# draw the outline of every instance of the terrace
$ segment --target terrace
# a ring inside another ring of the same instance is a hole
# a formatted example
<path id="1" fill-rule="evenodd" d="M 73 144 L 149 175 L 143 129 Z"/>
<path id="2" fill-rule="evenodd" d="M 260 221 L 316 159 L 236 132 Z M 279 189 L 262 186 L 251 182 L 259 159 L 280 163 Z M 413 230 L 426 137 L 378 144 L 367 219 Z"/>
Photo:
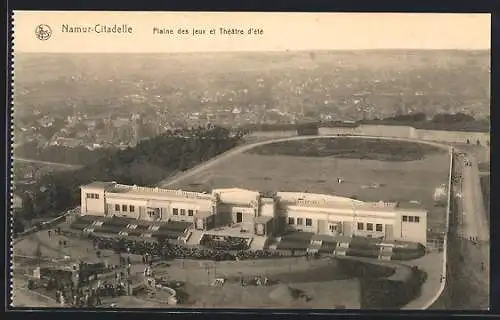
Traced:
<path id="1" fill-rule="evenodd" d="M 384 241 L 380 239 L 374 238 L 356 236 L 352 237 L 321 235 L 315 235 L 311 233 L 303 232 L 294 232 L 279 238 L 276 246 L 276 250 L 320 252 L 318 253 L 334 254 L 338 249 L 338 243 L 346 243 L 346 248 L 339 250 L 345 252 L 346 256 L 351 256 L 373 258 L 380 258 L 380 256 L 389 256 L 391 260 L 411 260 L 419 258 L 425 255 L 425 247 L 419 244 L 401 241 Z"/>
<path id="2" fill-rule="evenodd" d="M 102 234 L 108 234 L 132 237 L 143 237 L 147 234 L 149 234 L 154 238 L 165 238 L 175 240 L 186 234 L 192 223 L 173 221 L 156 223 L 148 221 L 143 221 L 131 218 L 126 218 L 114 217 L 110 219 L 105 219 L 102 217 L 82 216 L 72 223 L 70 227 L 76 230 L 82 231 L 87 228 L 90 228 L 92 232 Z M 151 229 L 152 226 L 157 226 L 158 230 Z M 103 224 L 95 224 L 95 222 L 100 222 Z"/>
<path id="3" fill-rule="evenodd" d="M 209 234 L 225 236 L 229 236 L 246 237 L 245 234 L 254 229 L 254 225 L 253 221 L 248 223 L 239 223 L 229 226 L 214 228 L 204 233 Z M 250 234 L 249 234 L 247 238 L 254 236 Z"/>
<path id="4" fill-rule="evenodd" d="M 293 232 L 282 236 L 278 243 L 276 247 L 279 250 L 289 250 L 306 251 L 309 247 L 311 245 L 311 241 L 314 235 L 313 233 L 305 232 Z"/>

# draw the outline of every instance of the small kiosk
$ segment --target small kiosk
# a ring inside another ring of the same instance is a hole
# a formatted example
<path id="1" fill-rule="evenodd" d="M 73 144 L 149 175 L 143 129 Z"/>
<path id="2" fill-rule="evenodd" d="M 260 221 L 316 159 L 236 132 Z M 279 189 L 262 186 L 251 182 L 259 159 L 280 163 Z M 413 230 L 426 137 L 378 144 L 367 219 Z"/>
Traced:
<path id="1" fill-rule="evenodd" d="M 267 236 L 273 234 L 274 230 L 274 221 L 273 217 L 267 216 L 260 216 L 254 218 L 254 234 L 260 236 Z"/>
<path id="2" fill-rule="evenodd" d="M 213 213 L 211 212 L 205 211 L 207 212 L 199 212 L 195 215 L 194 219 L 195 223 L 195 229 L 198 230 L 206 230 L 210 229 L 214 227 L 214 223 L 215 221 Z"/>

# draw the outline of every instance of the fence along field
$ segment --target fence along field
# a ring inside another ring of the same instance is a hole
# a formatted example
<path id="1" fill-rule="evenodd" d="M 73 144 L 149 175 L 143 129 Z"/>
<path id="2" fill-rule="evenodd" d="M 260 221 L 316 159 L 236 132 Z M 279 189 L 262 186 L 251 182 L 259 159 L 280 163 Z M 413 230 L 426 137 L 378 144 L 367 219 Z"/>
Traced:
<path id="1" fill-rule="evenodd" d="M 468 139 L 471 144 L 475 144 L 479 141 L 480 144 L 484 146 L 488 145 L 490 140 L 490 132 L 484 132 L 451 131 L 439 130 L 435 130 L 417 129 L 410 126 L 384 125 L 362 125 L 351 126 L 323 127 L 318 127 L 318 135 L 322 136 L 335 135 L 350 135 L 373 136 L 387 137 L 404 138 L 420 140 L 439 141 L 454 143 L 466 143 Z M 300 135 L 297 130 L 278 130 L 270 131 L 256 131 L 250 134 L 246 139 L 253 140 L 251 139 L 280 138 Z"/>

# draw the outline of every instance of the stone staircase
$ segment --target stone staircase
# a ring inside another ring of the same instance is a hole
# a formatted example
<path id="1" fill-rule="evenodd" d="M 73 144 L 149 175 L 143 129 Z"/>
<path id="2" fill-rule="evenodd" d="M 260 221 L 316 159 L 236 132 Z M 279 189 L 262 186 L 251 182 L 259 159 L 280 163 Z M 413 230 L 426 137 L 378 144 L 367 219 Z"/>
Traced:
<path id="1" fill-rule="evenodd" d="M 380 249 L 378 257 L 379 260 L 390 261 L 392 256 L 393 248 L 392 246 L 380 246 Z"/>
<path id="2" fill-rule="evenodd" d="M 187 239 L 186 244 L 192 246 L 199 245 L 202 238 L 204 234 L 204 232 L 199 230 L 190 230 L 191 234 L 189 238 Z"/>
<path id="3" fill-rule="evenodd" d="M 254 236 L 250 244 L 250 250 L 263 250 L 265 246 L 267 241 L 267 237 L 260 236 L 256 236 L 255 238 Z"/>
<path id="4" fill-rule="evenodd" d="M 334 255 L 341 256 L 345 256 L 349 247 L 349 243 L 348 242 L 340 241 L 338 241 L 336 247 L 334 251 Z"/>

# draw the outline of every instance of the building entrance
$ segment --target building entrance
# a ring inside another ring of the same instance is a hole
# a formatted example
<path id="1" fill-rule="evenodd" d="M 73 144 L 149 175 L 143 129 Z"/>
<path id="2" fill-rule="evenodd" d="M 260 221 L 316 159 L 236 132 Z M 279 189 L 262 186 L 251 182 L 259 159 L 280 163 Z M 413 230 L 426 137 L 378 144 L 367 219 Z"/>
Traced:
<path id="1" fill-rule="evenodd" d="M 243 219 L 242 214 L 241 212 L 237 212 L 236 215 L 236 223 L 241 223 Z"/>

